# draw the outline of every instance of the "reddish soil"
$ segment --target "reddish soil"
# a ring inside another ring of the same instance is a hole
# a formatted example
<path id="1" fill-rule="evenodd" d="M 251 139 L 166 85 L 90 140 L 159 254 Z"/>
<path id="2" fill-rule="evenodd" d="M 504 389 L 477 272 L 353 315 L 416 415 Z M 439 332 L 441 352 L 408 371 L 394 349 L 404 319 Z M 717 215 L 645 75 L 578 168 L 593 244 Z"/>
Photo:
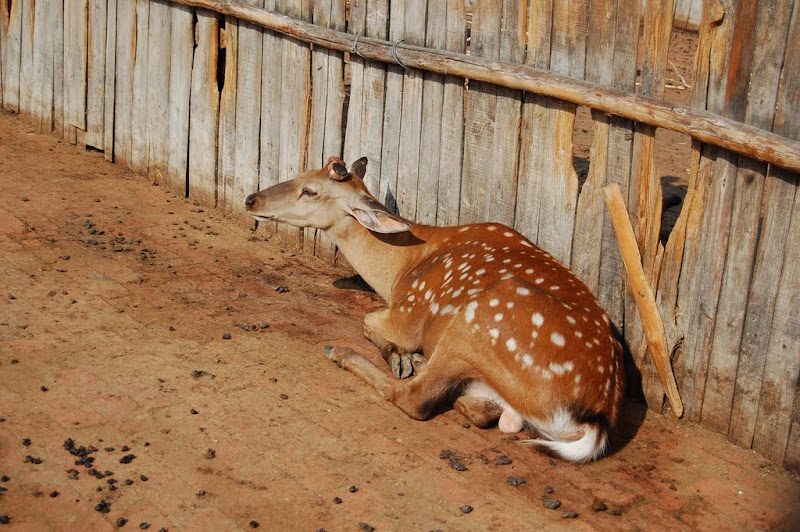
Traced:
<path id="1" fill-rule="evenodd" d="M 555 461 L 518 444 L 495 429 L 477 430 L 452 410 L 426 422 L 412 421 L 356 378 L 324 358 L 323 344 L 345 344 L 380 360 L 360 334 L 361 317 L 383 303 L 352 279 L 350 271 L 333 269 L 236 224 L 104 161 L 101 154 L 82 151 L 34 130 L 21 119 L 0 114 L 0 504 L 0 517 L 8 516 L 7 530 L 108 530 L 126 519 L 128 529 L 147 523 L 155 530 L 247 530 L 253 520 L 266 530 L 521 530 L 562 528 L 611 530 L 662 529 L 795 529 L 800 528 L 800 480 L 695 425 L 646 412 L 638 405 L 627 406 L 621 440 L 611 456 L 586 466 Z M 449 451 L 468 468 L 457 472 L 441 451 Z M 562 503 L 554 510 L 543 507 L 544 496 Z"/>

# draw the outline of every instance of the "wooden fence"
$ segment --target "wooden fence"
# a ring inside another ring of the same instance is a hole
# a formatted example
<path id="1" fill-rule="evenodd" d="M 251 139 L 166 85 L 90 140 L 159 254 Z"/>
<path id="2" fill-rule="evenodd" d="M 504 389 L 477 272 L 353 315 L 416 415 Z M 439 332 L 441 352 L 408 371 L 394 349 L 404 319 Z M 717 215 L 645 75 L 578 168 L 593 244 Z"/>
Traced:
<path id="1" fill-rule="evenodd" d="M 590 286 L 623 334 L 640 375 L 630 378 L 654 410 L 664 410 L 664 395 L 651 362 L 600 190 L 616 182 L 625 194 L 645 270 L 658 301 L 687 418 L 790 468 L 800 469 L 800 200 L 796 170 L 800 167 L 800 1 L 728 2 L 706 0 L 700 30 L 691 107 L 684 109 L 661 102 L 675 4 L 670 1 L 590 0 L 471 1 L 443 0 L 258 0 L 242 3 L 178 0 L 6 0 L 0 2 L 0 101 L 4 109 L 26 114 L 47 130 L 105 155 L 202 204 L 212 205 L 244 220 L 242 203 L 247 194 L 322 164 L 328 155 L 370 158 L 366 183 L 378 197 L 407 217 L 427 224 L 456 224 L 490 219 L 510 224 L 567 264 Z M 693 135 L 691 174 L 682 212 L 667 241 L 661 242 L 662 191 L 654 161 L 656 125 Z M 592 108 L 593 136 L 588 174 L 582 183 L 573 168 L 573 132 L 578 103 Z M 322 235 L 279 228 L 283 236 L 332 261 L 336 250 Z"/>

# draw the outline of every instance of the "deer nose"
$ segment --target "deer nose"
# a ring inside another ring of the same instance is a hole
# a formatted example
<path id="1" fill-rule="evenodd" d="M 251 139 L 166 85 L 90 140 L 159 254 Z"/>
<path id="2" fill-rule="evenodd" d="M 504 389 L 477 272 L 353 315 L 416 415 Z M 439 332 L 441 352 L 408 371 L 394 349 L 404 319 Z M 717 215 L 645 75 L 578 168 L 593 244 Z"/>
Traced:
<path id="1" fill-rule="evenodd" d="M 249 210 L 255 205 L 257 198 L 257 194 L 255 193 L 250 195 L 246 198 L 245 202 L 245 206 L 247 210 Z"/>

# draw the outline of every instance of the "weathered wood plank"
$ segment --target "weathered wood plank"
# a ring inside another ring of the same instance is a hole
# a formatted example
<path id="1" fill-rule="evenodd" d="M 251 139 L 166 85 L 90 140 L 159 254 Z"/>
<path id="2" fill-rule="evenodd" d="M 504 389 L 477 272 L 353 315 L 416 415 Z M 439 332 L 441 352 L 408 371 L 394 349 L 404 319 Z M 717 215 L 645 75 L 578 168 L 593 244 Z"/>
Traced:
<path id="1" fill-rule="evenodd" d="M 464 129 L 463 125 L 465 86 L 465 81 L 462 77 L 445 75 L 442 102 L 443 113 L 440 134 L 441 147 L 438 174 L 436 224 L 443 226 L 452 226 L 458 223 L 460 207 L 460 194 L 463 154 L 463 141 Z M 448 0 L 446 11 L 446 29 L 444 45 L 446 50 L 461 53 L 466 52 L 466 16 L 463 2 L 456 0 Z"/>
<path id="2" fill-rule="evenodd" d="M 795 186 L 795 195 L 791 221 L 787 241 L 796 245 L 787 246 L 774 309 L 774 315 L 770 329 L 770 340 L 768 344 L 753 445 L 754 449 L 776 463 L 783 464 L 792 423 L 792 416 L 800 374 L 800 316 L 797 310 L 800 306 L 800 270 L 797 266 L 800 262 L 800 246 L 795 244 L 800 241 L 800 197 Z"/>
<path id="3" fill-rule="evenodd" d="M 344 58 L 341 52 L 316 47 L 311 54 L 311 100 L 307 163 L 308 169 L 321 167 L 330 155 L 342 156 L 343 133 L 344 73 Z M 343 31 L 346 25 L 345 12 L 345 2 L 341 0 L 330 0 L 326 2 L 314 2 L 312 15 L 314 24 Z M 314 229 L 305 229 L 304 246 L 306 251 L 314 254 L 332 264 L 335 260 L 336 246 L 323 231 Z"/>
<path id="4" fill-rule="evenodd" d="M 150 179 L 155 183 L 164 183 L 166 179 L 168 158 L 167 153 L 168 138 L 170 134 L 170 125 L 168 119 L 170 91 L 171 37 L 171 12 L 179 6 L 172 6 L 158 2 L 151 2 L 149 15 L 148 32 L 147 96 L 148 106 L 147 125 L 149 133 L 148 139 L 147 170 Z"/>
<path id="5" fill-rule="evenodd" d="M 33 25 L 33 48 L 32 52 L 33 68 L 31 72 L 32 91 L 30 106 L 30 112 L 42 131 L 49 132 L 53 130 L 53 116 L 55 45 L 56 37 L 53 29 L 56 24 L 56 11 L 60 10 L 63 17 L 63 4 L 59 5 L 53 1 L 42 0 L 34 4 Z"/>
<path id="6" fill-rule="evenodd" d="M 396 153 L 390 154 L 397 157 L 396 195 L 398 212 L 403 216 L 417 221 L 417 206 L 420 160 L 420 143 L 422 131 L 423 72 L 415 69 L 403 70 L 402 87 L 402 97 L 399 116 L 400 125 L 399 140 Z M 402 33 L 395 36 L 412 45 L 424 46 L 425 42 L 426 0 L 404 0 L 400 3 L 395 0 L 392 4 L 392 19 L 397 16 L 402 27 Z M 398 47 L 398 56 L 402 56 L 402 48 Z"/>
<path id="7" fill-rule="evenodd" d="M 468 223 L 491 220 L 514 226 L 517 185 L 518 152 L 519 140 L 518 132 L 521 115 L 521 94 L 483 82 L 470 80 L 465 117 L 464 158 L 459 223 Z M 476 5 L 473 15 L 471 50 L 473 55 L 487 59 L 521 62 L 524 48 L 525 13 L 518 2 L 483 2 Z"/>
<path id="8" fill-rule="evenodd" d="M 403 95 L 403 69 L 398 65 L 388 65 L 386 72 L 385 99 L 383 121 L 383 129 L 381 147 L 378 197 L 392 211 L 398 211 L 397 196 L 398 157 L 401 129 L 401 120 L 396 119 L 402 109 Z M 404 29 L 403 12 L 398 13 L 396 5 L 392 4 L 391 16 L 388 21 L 389 25 L 388 39 L 392 42 L 400 41 L 403 37 Z M 366 107 L 364 112 L 369 113 L 370 109 Z M 362 135 L 362 142 L 366 140 Z"/>
<path id="9" fill-rule="evenodd" d="M 117 0 L 107 0 L 105 50 L 105 70 L 103 100 L 103 121 L 104 125 L 103 138 L 104 158 L 110 161 L 115 161 L 115 122 L 116 100 L 116 81 L 117 65 L 116 61 L 117 43 Z"/>
<path id="10" fill-rule="evenodd" d="M 149 139 L 151 131 L 149 127 L 148 116 L 150 111 L 148 103 L 148 43 L 150 0 L 136 0 L 135 10 L 136 14 L 133 41 L 131 101 L 131 145 L 130 158 L 127 163 L 132 170 L 143 175 L 147 175 L 149 158 Z"/>
<path id="11" fill-rule="evenodd" d="M 166 184 L 169 189 L 184 198 L 188 191 L 188 165 L 189 119 L 192 59 L 194 47 L 193 9 L 181 5 L 179 9 L 173 9 L 171 15 L 171 35 L 169 79 L 169 92 Z"/>
<path id="12" fill-rule="evenodd" d="M 262 54 L 263 50 L 262 29 L 252 24 L 239 22 L 238 34 L 236 114 L 234 160 L 234 170 L 235 176 L 231 190 L 229 208 L 231 213 L 244 222 L 249 222 L 249 218 L 244 211 L 243 206 L 246 196 L 259 190 L 259 165 L 260 127 L 262 92 Z M 258 7 L 263 7 L 263 0 L 250 0 L 249 4 Z"/>
<path id="13" fill-rule="evenodd" d="M 63 138 L 74 144 L 76 143 L 78 129 L 74 126 L 66 124 L 64 97 L 64 63 L 63 59 L 65 39 L 69 37 L 64 32 L 64 3 L 58 3 L 52 11 L 51 28 L 53 39 L 54 60 L 53 65 L 53 117 L 52 126 L 54 134 Z"/>
<path id="14" fill-rule="evenodd" d="M 32 113 L 33 109 L 31 100 L 33 93 L 35 80 L 34 63 L 34 11 L 35 7 L 29 2 L 21 1 L 21 7 L 20 60 L 19 93 L 19 113 Z"/>
<path id="15" fill-rule="evenodd" d="M 657 257 L 661 255 L 663 249 L 659 241 L 662 209 L 662 191 L 659 172 L 655 164 L 655 144 L 656 128 L 637 123 L 634 130 L 633 168 L 629 198 L 629 209 L 642 259 L 642 266 L 651 287 L 656 288 L 658 272 Z M 639 94 L 654 99 L 662 99 L 667 61 L 673 24 L 673 1 L 646 2 L 643 10 L 644 20 L 643 62 L 641 68 Z M 658 412 L 662 411 L 664 394 L 661 377 L 652 357 L 646 357 L 647 350 L 653 348 L 645 339 L 644 325 L 638 314 L 632 309 L 636 294 L 628 292 L 626 307 L 625 335 L 637 366 L 642 375 L 642 390 L 649 407 Z"/>
<path id="16" fill-rule="evenodd" d="M 601 190 L 605 184 L 610 126 L 610 117 L 604 113 L 592 111 L 593 134 L 590 152 L 590 164 L 587 176 L 579 195 L 577 202 L 573 241 L 571 268 L 594 294 L 598 294 L 601 260 L 601 249 L 605 224 L 597 222 L 605 219 L 605 207 L 601 194 Z M 612 70 L 604 66 L 613 64 L 615 35 L 616 31 L 616 2 L 609 0 L 591 2 L 587 40 L 587 54 L 585 74 L 587 81 L 610 86 L 612 77 Z M 545 13 L 542 18 L 549 21 L 550 15 Z M 549 36 L 546 41 L 549 47 Z"/>
<path id="17" fill-rule="evenodd" d="M 63 71 L 64 117 L 65 124 L 86 130 L 86 101 L 88 26 L 88 5 L 87 0 L 64 0 L 63 4 L 64 16 Z"/>
<path id="18" fill-rule="evenodd" d="M 232 17 L 224 17 L 224 27 L 220 28 L 221 52 L 225 54 L 223 84 L 220 96 L 218 145 L 217 182 L 218 187 L 217 196 L 217 206 L 226 212 L 232 208 L 233 183 L 235 178 L 235 153 L 237 74 L 237 49 L 238 21 Z"/>
<path id="19" fill-rule="evenodd" d="M 710 357 L 708 378 L 701 421 L 703 425 L 718 432 L 728 434 L 743 332 L 749 297 L 751 284 L 762 208 L 762 196 L 767 168 L 763 163 L 741 157 L 736 178 L 732 224 L 725 268 L 724 277 Z M 750 83 L 744 115 L 745 122 L 763 128 L 770 128 L 774 120 L 777 94 L 774 88 L 780 84 L 781 66 L 769 58 L 784 57 L 791 7 L 785 2 L 772 1 L 760 3 L 752 28 L 747 29 L 754 32 L 750 79 L 758 83 Z M 778 260 L 770 266 L 780 269 L 782 261 Z M 764 86 L 771 86 L 773 90 L 764 90 Z M 735 36 L 736 42 L 746 41 Z"/>
<path id="20" fill-rule="evenodd" d="M 344 159 L 349 163 L 361 157 L 367 157 L 369 161 L 365 182 L 369 190 L 387 204 L 389 199 L 383 195 L 389 189 L 381 186 L 381 178 L 384 112 L 386 92 L 387 66 L 382 63 L 364 60 L 356 54 L 350 53 L 351 80 L 347 124 L 345 135 Z M 388 19 L 389 9 L 387 0 L 358 0 L 351 3 L 349 32 L 357 36 L 372 37 L 382 39 L 388 38 Z"/>
<path id="21" fill-rule="evenodd" d="M 308 133 L 308 113 L 310 102 L 310 50 L 307 43 L 292 39 L 282 38 L 283 60 L 281 67 L 281 100 L 282 109 L 280 127 L 280 153 L 278 159 L 278 175 L 280 180 L 292 179 L 306 169 L 306 141 Z M 310 21 L 311 17 L 311 6 L 309 0 L 279 0 L 278 4 L 279 12 L 300 20 Z M 302 245 L 303 231 L 293 227 L 284 226 L 279 228 L 278 233 L 288 244 L 298 247 Z"/>
<path id="22" fill-rule="evenodd" d="M 91 1 L 88 6 L 88 18 L 87 51 L 88 57 L 86 95 L 86 134 L 84 139 L 85 145 L 104 150 L 104 110 L 106 62 L 107 21 L 108 9 L 108 3 L 104 1 Z"/>
<path id="23" fill-rule="evenodd" d="M 190 103 L 189 171 L 189 198 L 205 205 L 216 206 L 217 180 L 217 142 L 220 95 L 218 88 L 217 73 L 219 46 L 219 23 L 216 15 L 206 10 L 197 10 L 196 45 L 193 61 Z"/>
<path id="24" fill-rule="evenodd" d="M 0 35 L 2 42 L 2 55 L 3 99 L 2 104 L 4 109 L 14 112 L 19 112 L 20 92 L 20 73 L 23 1 L 15 0 L 10 3 L 4 2 L 0 8 L 0 12 L 7 23 L 0 24 L 2 31 Z"/>

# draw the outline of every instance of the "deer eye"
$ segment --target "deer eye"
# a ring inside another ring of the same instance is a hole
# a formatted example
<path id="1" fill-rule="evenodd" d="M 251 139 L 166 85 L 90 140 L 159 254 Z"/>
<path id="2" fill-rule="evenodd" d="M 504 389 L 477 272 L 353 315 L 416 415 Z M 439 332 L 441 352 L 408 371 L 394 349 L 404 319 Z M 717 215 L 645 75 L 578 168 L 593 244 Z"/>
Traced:
<path id="1" fill-rule="evenodd" d="M 315 198 L 318 194 L 318 193 L 310 188 L 304 187 L 301 192 L 301 193 L 300 197 Z"/>

